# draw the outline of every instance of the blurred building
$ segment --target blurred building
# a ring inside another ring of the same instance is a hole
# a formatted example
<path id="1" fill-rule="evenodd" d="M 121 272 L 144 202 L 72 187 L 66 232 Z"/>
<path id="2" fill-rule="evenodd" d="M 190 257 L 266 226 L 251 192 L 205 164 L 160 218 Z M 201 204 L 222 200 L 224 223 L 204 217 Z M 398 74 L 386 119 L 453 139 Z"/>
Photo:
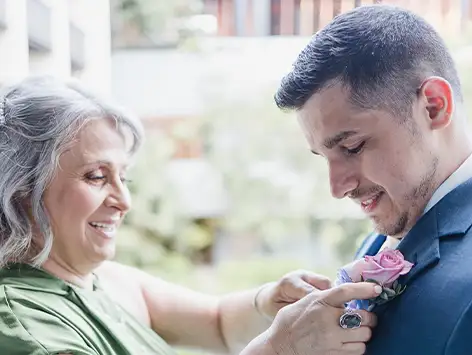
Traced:
<path id="1" fill-rule="evenodd" d="M 172 45 L 167 36 L 162 40 L 136 40 L 136 31 L 120 18 L 111 21 L 116 23 L 116 42 L 112 55 L 112 94 L 119 102 L 133 110 L 144 122 L 147 134 L 158 131 L 173 141 L 173 154 L 170 161 L 159 174 L 168 177 L 177 194 L 177 212 L 190 220 L 210 222 L 221 220 L 231 212 L 232 203 L 225 188 L 224 177 L 208 156 L 208 150 L 217 151 L 231 159 L 233 153 L 241 144 L 241 140 L 233 126 L 213 128 L 215 138 L 209 148 L 201 116 L 211 116 L 214 107 L 237 111 L 246 104 L 255 101 L 269 101 L 281 77 L 290 67 L 293 60 L 309 39 L 310 35 L 329 21 L 337 14 L 368 1 L 302 0 L 204 0 L 203 14 L 217 18 L 219 36 L 198 36 L 192 46 L 179 47 L 178 41 Z M 324 202 L 311 212 L 314 216 L 307 229 L 296 232 L 299 243 L 288 242 L 278 248 L 285 253 L 327 264 L 334 257 L 328 252 L 333 246 L 320 247 L 323 242 L 317 239 L 301 242 L 321 233 L 320 220 L 331 220 L 335 226 L 344 221 L 358 220 L 361 216 L 357 206 L 327 198 L 319 198 Z M 268 184 L 286 184 L 285 188 L 309 203 L 312 195 L 297 189 L 313 183 L 313 176 L 308 184 L 291 178 L 291 171 L 282 166 L 256 162 L 250 169 L 256 175 L 264 174 Z M 247 255 L 254 252 L 255 232 L 236 236 L 222 232 L 215 237 L 214 262 L 226 258 L 229 250 L 234 255 Z M 459 0 L 430 0 L 431 7 L 426 12 L 431 23 L 449 22 L 450 26 L 461 22 L 448 19 L 448 15 L 458 19 L 464 8 Z M 277 204 L 267 197 L 260 202 L 259 208 L 269 214 Z M 402 1 L 419 13 L 424 4 L 423 0 Z M 274 214 L 273 218 L 278 221 L 288 217 Z M 299 201 L 292 204 L 306 210 L 304 204 Z M 224 109 L 217 114 L 226 115 Z M 193 130 L 196 134 L 184 133 Z"/>
<path id="2" fill-rule="evenodd" d="M 436 26 L 441 32 L 448 31 L 454 32 L 463 30 L 472 17 L 472 11 L 471 0 L 204 0 L 205 12 L 214 15 L 218 21 L 218 34 L 224 36 L 264 36 L 287 35 L 311 35 L 326 25 L 334 16 L 358 6 L 376 3 L 383 3 L 396 5 L 407 8 L 420 14 Z"/>
<path id="3" fill-rule="evenodd" d="M 0 86 L 32 74 L 48 74 L 60 77 L 74 76 L 81 79 L 87 85 L 99 91 L 108 92 L 110 84 L 110 21 L 109 0 L 0 0 L 0 69 Z"/>

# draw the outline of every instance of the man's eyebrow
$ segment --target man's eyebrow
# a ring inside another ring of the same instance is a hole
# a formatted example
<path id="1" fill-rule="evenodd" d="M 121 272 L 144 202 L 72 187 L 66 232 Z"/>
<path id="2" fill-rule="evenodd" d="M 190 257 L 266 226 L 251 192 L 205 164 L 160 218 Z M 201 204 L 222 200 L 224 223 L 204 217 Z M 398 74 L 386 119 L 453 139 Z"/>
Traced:
<path id="1" fill-rule="evenodd" d="M 327 149 L 331 149 L 333 148 L 344 140 L 348 138 L 357 133 L 358 132 L 352 131 L 342 131 L 334 136 L 326 139 L 323 144 Z M 312 153 L 316 154 L 316 151 Z"/>

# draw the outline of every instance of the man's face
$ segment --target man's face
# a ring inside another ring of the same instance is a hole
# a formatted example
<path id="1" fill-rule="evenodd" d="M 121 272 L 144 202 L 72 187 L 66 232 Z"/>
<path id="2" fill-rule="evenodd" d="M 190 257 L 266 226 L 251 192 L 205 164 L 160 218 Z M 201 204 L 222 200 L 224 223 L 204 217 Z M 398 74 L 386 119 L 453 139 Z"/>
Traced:
<path id="1" fill-rule="evenodd" d="M 374 223 L 378 232 L 392 236 L 401 237 L 410 229 L 421 215 L 436 186 L 438 159 L 436 144 L 427 119 L 428 112 L 420 100 L 414 101 L 410 117 L 396 117 L 388 111 L 360 109 L 349 102 L 349 93 L 339 85 L 333 85 L 313 95 L 299 113 L 299 122 L 313 152 L 325 158 L 329 166 L 329 176 L 332 195 L 337 198 L 349 197 L 359 204 L 362 209 Z"/>

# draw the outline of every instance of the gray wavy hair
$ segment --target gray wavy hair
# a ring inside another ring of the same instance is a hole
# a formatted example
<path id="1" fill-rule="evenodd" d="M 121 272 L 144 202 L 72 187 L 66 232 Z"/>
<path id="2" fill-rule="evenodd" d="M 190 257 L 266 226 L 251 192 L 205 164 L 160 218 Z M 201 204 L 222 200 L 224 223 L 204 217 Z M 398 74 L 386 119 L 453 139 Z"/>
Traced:
<path id="1" fill-rule="evenodd" d="M 0 267 L 17 262 L 26 262 L 39 266 L 46 260 L 50 252 L 53 240 L 49 219 L 43 203 L 43 195 L 55 174 L 60 156 L 71 144 L 80 128 L 91 119 L 104 118 L 115 120 L 118 129 L 128 129 L 134 138 L 130 153 L 134 154 L 142 143 L 142 127 L 139 121 L 122 110 L 90 93 L 74 81 L 64 81 L 50 77 L 41 76 L 28 78 L 12 86 L 4 88 L 0 98 L 2 108 L 0 124 Z M 38 233 L 43 240 L 39 248 L 33 239 Z"/>

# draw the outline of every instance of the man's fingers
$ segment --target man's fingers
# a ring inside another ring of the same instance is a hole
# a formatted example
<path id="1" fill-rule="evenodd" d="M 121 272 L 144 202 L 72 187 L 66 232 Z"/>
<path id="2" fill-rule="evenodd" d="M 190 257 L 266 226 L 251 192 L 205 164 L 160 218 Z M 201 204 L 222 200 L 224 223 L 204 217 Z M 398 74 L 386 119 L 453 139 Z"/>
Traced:
<path id="1" fill-rule="evenodd" d="M 366 345 L 363 343 L 346 343 L 342 345 L 341 349 L 343 352 L 344 353 L 355 355 L 360 355 L 365 353 L 366 351 Z"/>
<path id="2" fill-rule="evenodd" d="M 323 300 L 324 302 L 333 307 L 343 308 L 345 303 L 349 302 L 356 299 L 368 299 L 377 297 L 382 291 L 381 286 L 368 282 L 362 282 L 358 283 L 346 283 L 326 291 L 326 295 Z"/>
<path id="3" fill-rule="evenodd" d="M 365 342 L 369 341 L 372 335 L 372 332 L 370 328 L 365 326 L 362 326 L 362 327 L 354 329 L 349 329 L 343 330 L 342 335 L 341 341 L 344 343 L 348 343 Z"/>
<path id="4" fill-rule="evenodd" d="M 328 277 L 309 272 L 304 272 L 301 276 L 302 280 L 303 280 L 309 284 L 320 290 L 325 290 L 331 288 L 331 281 Z"/>

